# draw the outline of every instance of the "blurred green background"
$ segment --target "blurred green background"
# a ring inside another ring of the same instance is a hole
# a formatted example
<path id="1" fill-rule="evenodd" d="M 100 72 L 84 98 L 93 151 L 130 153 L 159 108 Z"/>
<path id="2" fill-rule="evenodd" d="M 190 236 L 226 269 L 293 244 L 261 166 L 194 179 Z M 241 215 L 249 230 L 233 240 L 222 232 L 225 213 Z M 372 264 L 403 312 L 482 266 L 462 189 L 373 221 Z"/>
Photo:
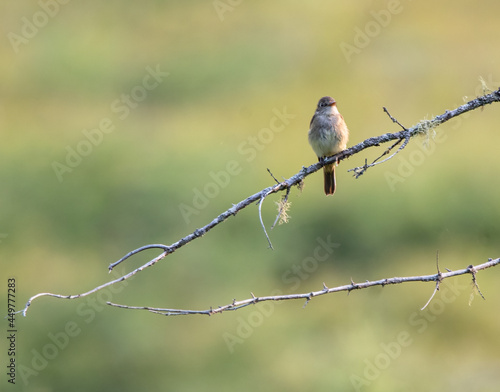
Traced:
<path id="1" fill-rule="evenodd" d="M 382 111 L 383 105 L 406 126 L 453 108 L 483 93 L 479 76 L 494 90 L 500 86 L 498 29 L 499 1 L 472 2 L 360 1 L 354 2 L 228 1 L 99 1 L 3 2 L 1 15 L 0 110 L 0 260 L 3 279 L 2 309 L 6 310 L 6 277 L 16 278 L 18 310 L 30 296 L 40 292 L 79 294 L 111 279 L 106 267 L 132 249 L 150 243 L 170 244 L 200 227 L 237 202 L 273 183 L 267 168 L 278 178 L 287 178 L 317 160 L 305 137 L 318 99 L 326 94 L 335 97 L 351 132 L 350 146 L 370 137 L 399 130 Z M 149 390 L 182 391 L 307 391 L 496 391 L 500 382 L 499 303 L 498 268 L 477 274 L 486 302 L 473 293 L 469 275 L 446 281 L 427 310 L 419 311 L 434 290 L 434 283 L 415 283 L 319 297 L 303 308 L 303 302 L 268 303 L 216 316 L 166 317 L 104 306 L 105 300 L 139 306 L 203 309 L 256 295 L 303 292 L 365 280 L 434 273 L 437 249 L 441 268 L 457 269 L 498 257 L 500 172 L 498 155 L 500 106 L 495 104 L 439 126 L 435 139 L 416 138 L 400 155 L 355 180 L 347 170 L 378 156 L 384 149 L 366 151 L 340 163 L 337 173 L 338 189 L 335 197 L 324 197 L 320 172 L 307 178 L 303 192 L 291 190 L 291 221 L 270 231 L 275 251 L 269 250 L 253 205 L 123 285 L 79 300 L 37 299 L 26 317 L 17 316 L 17 384 L 11 387 L 2 376 L 2 390 L 37 391 L 126 391 Z M 121 274 L 129 271 L 157 255 L 151 251 L 132 258 L 116 269 Z M 262 215 L 269 228 L 275 217 L 276 195 L 265 201 Z M 322 240 L 336 243 L 326 259 L 313 259 Z M 286 125 L 272 119 L 283 110 L 293 116 Z M 94 131 L 105 118 L 114 129 L 110 132 Z M 272 124 L 284 125 L 280 131 L 266 131 Z M 154 69 L 168 75 L 147 76 Z M 2 365 L 8 359 L 2 348 Z"/>

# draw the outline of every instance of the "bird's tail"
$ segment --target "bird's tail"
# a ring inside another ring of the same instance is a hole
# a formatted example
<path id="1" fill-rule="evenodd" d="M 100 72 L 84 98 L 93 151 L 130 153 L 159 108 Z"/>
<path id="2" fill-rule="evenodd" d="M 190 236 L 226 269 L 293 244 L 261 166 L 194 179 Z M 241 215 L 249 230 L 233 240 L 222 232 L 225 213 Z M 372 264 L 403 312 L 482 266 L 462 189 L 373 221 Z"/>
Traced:
<path id="1" fill-rule="evenodd" d="M 328 165 L 324 166 L 324 190 L 326 195 L 333 195 L 335 192 L 336 183 L 335 178 L 335 169 L 334 164 L 330 164 L 332 165 Z"/>

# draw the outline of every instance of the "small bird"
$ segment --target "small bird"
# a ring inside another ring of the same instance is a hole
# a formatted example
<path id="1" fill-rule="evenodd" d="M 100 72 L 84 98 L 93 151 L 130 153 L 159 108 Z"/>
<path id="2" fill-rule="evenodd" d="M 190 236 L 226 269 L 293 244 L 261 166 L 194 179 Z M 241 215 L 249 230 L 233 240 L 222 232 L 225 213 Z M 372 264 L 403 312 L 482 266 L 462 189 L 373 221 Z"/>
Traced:
<path id="1" fill-rule="evenodd" d="M 311 121 L 308 136 L 309 142 L 320 161 L 326 157 L 334 155 L 347 148 L 346 147 L 349 135 L 349 131 L 343 117 L 338 111 L 335 100 L 329 96 L 325 96 L 319 100 L 316 111 Z M 326 195 L 333 195 L 335 191 L 335 168 L 333 163 L 324 166 L 324 190 Z"/>

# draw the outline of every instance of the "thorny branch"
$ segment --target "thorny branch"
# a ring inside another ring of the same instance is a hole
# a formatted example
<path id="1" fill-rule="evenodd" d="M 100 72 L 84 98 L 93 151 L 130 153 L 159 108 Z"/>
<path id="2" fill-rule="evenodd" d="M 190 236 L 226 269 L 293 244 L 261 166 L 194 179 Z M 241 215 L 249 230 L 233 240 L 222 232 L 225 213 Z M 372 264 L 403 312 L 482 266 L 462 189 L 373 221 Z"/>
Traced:
<path id="1" fill-rule="evenodd" d="M 142 246 L 128 253 L 116 262 L 110 264 L 108 268 L 110 273 L 119 264 L 136 254 L 148 249 L 161 249 L 160 254 L 140 267 L 117 279 L 110 281 L 91 290 L 83 293 L 72 295 L 65 295 L 49 293 L 40 293 L 30 298 L 22 311 L 23 315 L 26 316 L 27 310 L 34 299 L 44 296 L 67 299 L 73 299 L 87 296 L 112 285 L 130 278 L 145 269 L 152 266 L 181 247 L 204 235 L 216 226 L 246 207 L 256 202 L 262 203 L 267 196 L 289 189 L 294 186 L 301 187 L 304 178 L 316 172 L 327 164 L 339 162 L 368 148 L 376 146 L 394 140 L 398 141 L 387 150 L 391 150 L 404 140 L 403 144 L 396 152 L 398 152 L 407 145 L 411 137 L 418 135 L 426 135 L 431 130 L 445 122 L 464 113 L 495 102 L 500 102 L 500 89 L 476 98 L 464 104 L 453 110 L 448 110 L 430 120 L 423 120 L 411 128 L 407 129 L 401 125 L 402 131 L 394 133 L 386 133 L 376 137 L 369 138 L 333 156 L 324 159 L 308 167 L 304 167 L 295 175 L 275 185 L 266 188 L 246 198 L 222 213 L 206 225 L 198 229 L 170 245 L 156 244 Z M 357 178 L 376 162 L 369 165 L 365 164 L 363 167 L 353 169 Z M 357 285 L 350 289 L 363 288 L 382 283 L 371 282 Z M 331 291 L 327 290 L 319 293 L 325 294 Z M 271 244 L 266 232 L 270 247 Z M 386 151 L 382 156 L 387 155 Z M 290 300 L 296 298 L 292 296 Z M 392 116 L 386 111 L 393 120 Z M 361 170 L 361 174 L 357 174 Z"/>
<path id="2" fill-rule="evenodd" d="M 324 282 L 321 290 L 305 293 L 298 294 L 257 297 L 251 293 L 252 298 L 239 301 L 234 300 L 229 304 L 203 310 L 172 309 L 145 307 L 139 307 L 116 304 L 111 302 L 107 302 L 108 305 L 121 308 L 137 310 L 146 310 L 151 312 L 168 316 L 201 314 L 199 315 L 208 315 L 237 310 L 247 306 L 261 302 L 270 301 L 277 301 L 303 299 L 306 301 L 304 306 L 315 297 L 336 292 L 346 291 L 349 293 L 354 290 L 377 286 L 383 286 L 411 282 L 426 282 L 431 281 L 440 282 L 450 277 L 462 275 L 471 273 L 474 284 L 478 290 L 475 274 L 476 276 L 477 271 L 496 266 L 500 263 L 500 258 L 498 258 L 476 266 L 471 265 L 464 269 L 431 275 L 406 277 L 397 277 L 372 281 L 367 281 L 363 283 L 353 283 L 352 280 L 350 284 L 332 288 L 328 288 Z M 429 301 L 424 307 L 428 305 Z"/>

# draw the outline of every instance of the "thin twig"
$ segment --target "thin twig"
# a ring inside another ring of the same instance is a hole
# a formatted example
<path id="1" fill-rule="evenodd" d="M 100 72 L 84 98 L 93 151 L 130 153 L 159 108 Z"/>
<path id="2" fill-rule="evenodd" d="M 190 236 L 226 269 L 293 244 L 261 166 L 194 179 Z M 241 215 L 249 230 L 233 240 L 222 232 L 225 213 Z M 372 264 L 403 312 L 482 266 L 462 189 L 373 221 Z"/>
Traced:
<path id="1" fill-rule="evenodd" d="M 432 300 L 436 293 L 440 288 L 440 284 L 442 280 L 442 274 L 439 268 L 439 251 L 437 251 L 436 256 L 436 263 L 438 279 L 436 281 L 436 285 L 434 290 L 431 296 L 427 302 L 421 309 L 422 310 L 424 310 Z"/>
<path id="2" fill-rule="evenodd" d="M 386 107 L 382 107 L 384 111 L 394 123 L 398 124 L 403 130 L 404 135 L 391 146 L 387 149 L 378 157 L 370 164 L 367 164 L 367 160 L 365 158 L 365 164 L 362 166 L 353 168 L 348 170 L 348 172 L 353 171 L 356 179 L 365 173 L 367 169 L 376 165 L 381 164 L 391 159 L 398 153 L 404 149 L 409 142 L 410 138 L 410 131 L 405 127 L 396 119 L 390 114 Z M 388 157 L 382 161 L 378 162 L 381 158 L 390 153 L 390 151 L 403 141 L 404 139 L 404 143 L 398 150 Z"/>
<path id="3" fill-rule="evenodd" d="M 156 248 L 163 249 L 167 254 L 170 253 L 170 247 L 166 246 L 162 244 L 150 244 L 152 245 L 147 245 L 136 249 L 130 252 L 117 261 L 109 265 L 108 269 L 110 274 L 112 271 L 116 266 L 130 257 L 138 253 L 148 249 L 154 249 Z"/>
<path id="4" fill-rule="evenodd" d="M 380 159 L 386 155 L 388 155 L 390 152 L 391 151 L 404 140 L 410 140 L 407 138 L 405 139 L 400 139 L 397 141 L 383 152 L 380 156 L 373 161 L 373 163 L 375 163 Z M 391 158 L 393 156 L 392 154 Z"/>
<path id="5" fill-rule="evenodd" d="M 469 273 L 471 273 L 472 277 L 472 283 L 475 287 L 475 288 L 482 298 L 485 300 L 485 298 L 480 290 L 476 279 L 477 267 L 472 266 L 474 265 L 469 265 L 468 270 L 469 268 Z"/>
<path id="6" fill-rule="evenodd" d="M 436 285 L 436 286 L 431 296 L 427 302 L 420 310 L 423 311 L 428 305 L 432 300 L 434 297 L 436 293 L 439 289 L 438 288 L 439 286 L 437 282 Z"/>
<path id="7" fill-rule="evenodd" d="M 388 115 L 393 122 L 397 124 L 405 131 L 407 131 L 407 128 L 405 127 L 396 119 L 390 114 L 386 107 L 383 107 L 384 112 Z"/>
<path id="8" fill-rule="evenodd" d="M 259 219 L 268 242 L 269 246 L 273 251 L 274 249 L 266 229 L 263 221 L 261 208 L 264 200 L 267 195 L 264 195 L 261 199 L 259 203 L 258 212 L 259 210 Z"/>
<path id="9" fill-rule="evenodd" d="M 207 315 L 211 315 L 221 313 L 227 311 L 234 311 L 259 302 L 272 301 L 278 301 L 304 299 L 306 300 L 304 307 L 314 298 L 322 295 L 345 291 L 349 292 L 355 289 L 364 289 L 375 286 L 382 286 L 413 282 L 427 282 L 432 281 L 439 282 L 451 277 L 468 274 L 474 269 L 473 280 L 477 271 L 483 270 L 500 264 L 500 258 L 493 260 L 491 259 L 487 262 L 474 267 L 470 266 L 465 269 L 458 270 L 445 273 L 439 273 L 431 275 L 404 277 L 397 277 L 372 281 L 367 281 L 363 283 L 355 283 L 351 280 L 350 284 L 332 288 L 328 288 L 323 282 L 322 290 L 298 294 L 257 297 L 252 294 L 252 298 L 236 301 L 234 300 L 229 304 L 215 308 L 211 307 L 205 310 L 195 310 L 163 308 L 156 308 L 145 306 L 136 307 L 107 302 L 108 305 L 126 309 L 141 310 L 146 310 L 155 313 L 167 316 L 178 315 L 190 315 L 194 314 Z"/>
<path id="10" fill-rule="evenodd" d="M 400 139 L 386 150 L 377 158 L 370 164 L 367 164 L 367 160 L 365 158 L 365 163 L 363 166 L 354 168 L 348 170 L 348 172 L 353 171 L 356 179 L 365 173 L 367 169 L 376 165 L 384 163 L 389 160 L 393 158 L 396 154 L 403 150 L 410 141 L 410 137 L 408 136 L 405 138 Z M 379 162 L 376 162 L 381 158 L 389 153 L 393 148 L 399 144 L 404 139 L 404 143 L 391 155 L 385 159 Z"/>
<path id="11" fill-rule="evenodd" d="M 274 179 L 277 184 L 278 184 L 280 183 L 273 174 L 268 167 L 267 170 L 273 179 Z"/>

